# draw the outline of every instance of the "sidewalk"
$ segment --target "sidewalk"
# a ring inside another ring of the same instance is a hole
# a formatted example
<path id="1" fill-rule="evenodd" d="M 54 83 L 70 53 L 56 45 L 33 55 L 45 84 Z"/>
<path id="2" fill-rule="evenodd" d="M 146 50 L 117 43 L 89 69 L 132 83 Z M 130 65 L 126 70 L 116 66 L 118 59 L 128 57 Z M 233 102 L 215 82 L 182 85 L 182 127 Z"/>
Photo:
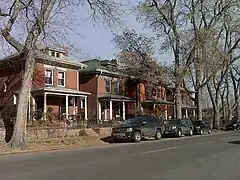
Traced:
<path id="1" fill-rule="evenodd" d="M 94 137 L 85 136 L 81 137 L 74 137 L 58 138 L 43 140 L 36 140 L 27 142 L 28 149 L 26 150 L 14 150 L 8 147 L 7 144 L 1 143 L 0 144 L 0 155 L 14 154 L 23 153 L 33 152 L 48 151 L 58 150 L 65 149 L 78 148 L 92 146 L 99 146 L 108 144 L 99 139 L 101 138 L 99 137 Z"/>

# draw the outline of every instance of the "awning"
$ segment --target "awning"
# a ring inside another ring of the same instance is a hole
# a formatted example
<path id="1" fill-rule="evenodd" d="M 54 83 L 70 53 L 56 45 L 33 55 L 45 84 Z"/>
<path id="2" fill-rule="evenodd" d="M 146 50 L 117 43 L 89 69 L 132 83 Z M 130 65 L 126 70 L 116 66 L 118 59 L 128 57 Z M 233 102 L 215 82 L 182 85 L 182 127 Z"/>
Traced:
<path id="1" fill-rule="evenodd" d="M 80 91 L 73 89 L 61 87 L 45 87 L 43 88 L 35 89 L 31 91 L 32 93 L 37 94 L 49 93 L 50 94 L 62 95 L 83 96 L 91 95 L 92 94 L 87 92 L 81 91 Z"/>
<path id="2" fill-rule="evenodd" d="M 133 99 L 131 98 L 126 96 L 116 95 L 111 94 L 107 94 L 102 96 L 101 96 L 98 98 L 101 102 L 101 100 L 104 101 L 111 101 L 109 100 L 116 101 L 122 101 L 131 102 L 135 102 L 136 100 L 137 99 Z"/>
<path id="3" fill-rule="evenodd" d="M 174 103 L 169 101 L 163 100 L 145 100 L 140 103 L 146 104 L 150 104 L 163 105 L 174 105 Z"/>

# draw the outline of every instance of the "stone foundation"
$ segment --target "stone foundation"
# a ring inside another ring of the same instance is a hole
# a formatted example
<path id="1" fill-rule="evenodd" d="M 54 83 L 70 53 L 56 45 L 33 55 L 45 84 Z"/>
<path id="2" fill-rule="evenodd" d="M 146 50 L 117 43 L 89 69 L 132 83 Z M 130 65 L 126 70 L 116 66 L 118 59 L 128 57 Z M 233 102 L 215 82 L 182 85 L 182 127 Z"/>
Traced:
<path id="1" fill-rule="evenodd" d="M 43 139 L 54 138 L 73 137 L 81 136 L 85 135 L 92 136 L 96 136 L 96 134 L 100 135 L 101 136 L 110 136 L 112 131 L 112 128 L 100 128 L 96 130 L 94 128 L 94 130 L 97 133 L 87 133 L 85 132 L 89 132 L 93 131 L 93 130 L 89 131 L 87 128 L 86 131 L 82 129 L 78 129 L 60 128 L 56 128 L 52 129 L 48 128 L 44 128 L 42 129 L 27 129 L 27 133 L 26 137 L 27 141 L 30 140 Z M 1 142 L 5 141 L 5 128 L 0 128 L 0 140 Z"/>

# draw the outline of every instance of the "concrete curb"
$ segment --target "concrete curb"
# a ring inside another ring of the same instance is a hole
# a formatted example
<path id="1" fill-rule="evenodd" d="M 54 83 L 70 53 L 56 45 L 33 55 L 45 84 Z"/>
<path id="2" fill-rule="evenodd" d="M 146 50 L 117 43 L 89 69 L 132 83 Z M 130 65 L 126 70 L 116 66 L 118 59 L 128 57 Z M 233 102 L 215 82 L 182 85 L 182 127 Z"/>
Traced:
<path id="1" fill-rule="evenodd" d="M 91 145 L 93 144 L 81 145 L 65 146 L 51 147 L 47 149 L 41 149 L 29 150 L 17 151 L 5 152 L 1 153 L 0 151 L 0 156 L 10 155 L 25 154 L 30 153 L 49 152 L 59 152 L 73 150 L 91 149 L 98 148 L 106 148 L 122 146 L 128 146 L 136 144 L 134 143 L 102 143 L 95 145 L 97 144 Z M 158 141 L 153 141 L 151 140 L 147 141 L 143 141 L 137 144 L 157 143 L 165 142 L 170 141 L 176 141 L 190 139 L 196 138 L 195 139 L 203 137 L 209 137 L 214 136 L 227 134 L 232 133 L 231 131 L 227 132 L 225 131 L 221 131 L 219 132 L 215 132 L 209 135 L 210 134 L 190 136 L 185 136 L 181 138 L 164 138 Z"/>

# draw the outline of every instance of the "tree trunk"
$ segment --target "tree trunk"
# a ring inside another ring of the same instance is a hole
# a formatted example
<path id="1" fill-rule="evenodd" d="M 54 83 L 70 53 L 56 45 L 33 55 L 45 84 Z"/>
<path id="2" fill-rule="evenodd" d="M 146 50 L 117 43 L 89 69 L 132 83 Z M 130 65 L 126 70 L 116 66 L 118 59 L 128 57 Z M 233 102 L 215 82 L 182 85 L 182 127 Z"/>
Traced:
<path id="1" fill-rule="evenodd" d="M 200 86 L 201 82 L 201 66 L 198 58 L 196 58 L 195 68 L 196 70 L 196 92 L 195 97 L 197 109 L 197 120 L 202 120 L 202 100 L 201 102 L 202 98 L 202 93 L 201 89 L 202 90 Z M 198 51 L 195 52 L 198 54 Z"/>
<path id="2" fill-rule="evenodd" d="M 214 107 L 214 115 L 213 124 L 213 128 L 216 129 L 220 130 L 220 115 L 219 108 L 215 106 Z"/>
<path id="3" fill-rule="evenodd" d="M 201 97 L 202 99 L 201 89 L 199 89 L 201 88 L 197 89 L 195 98 L 196 102 L 197 110 L 197 120 L 202 120 L 202 106 Z"/>
<path id="4" fill-rule="evenodd" d="M 237 119 L 240 120 L 240 103 L 238 98 L 236 104 L 237 102 L 236 107 L 236 109 Z"/>
<path id="5" fill-rule="evenodd" d="M 25 143 L 26 131 L 27 114 L 28 106 L 28 102 L 32 84 L 32 79 L 35 67 L 35 61 L 33 49 L 29 49 L 28 51 L 24 51 L 24 52 L 26 59 L 25 63 L 23 79 L 22 80 L 22 84 L 19 95 L 17 110 L 17 114 L 16 121 L 14 126 L 14 130 L 13 135 L 10 142 L 8 143 L 10 147 L 20 149 L 24 149 L 27 147 Z"/>
<path id="6" fill-rule="evenodd" d="M 181 87 L 179 83 L 176 83 L 175 90 L 175 99 L 176 113 L 176 118 L 178 119 L 182 118 L 182 110 L 181 106 L 182 108 L 181 102 L 182 104 L 181 93 L 181 89 L 180 89 Z"/>

